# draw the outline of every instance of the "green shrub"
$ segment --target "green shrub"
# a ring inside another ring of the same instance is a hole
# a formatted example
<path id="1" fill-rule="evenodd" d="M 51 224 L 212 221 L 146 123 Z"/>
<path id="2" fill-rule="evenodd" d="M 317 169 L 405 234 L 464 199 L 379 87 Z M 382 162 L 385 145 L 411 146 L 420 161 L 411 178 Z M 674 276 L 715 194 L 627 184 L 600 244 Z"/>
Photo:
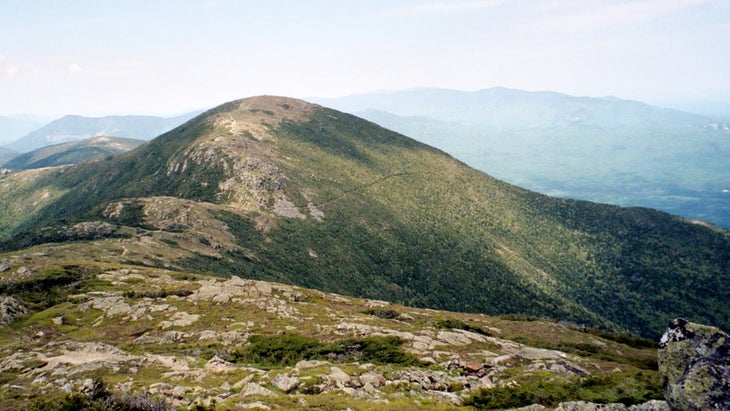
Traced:
<path id="1" fill-rule="evenodd" d="M 9 383 L 13 381 L 18 377 L 15 373 L 7 372 L 0 372 L 0 385 L 5 385 L 3 384 Z"/>
<path id="2" fill-rule="evenodd" d="M 463 321 L 454 319 L 445 319 L 441 320 L 437 320 L 434 324 L 437 328 L 456 329 L 472 332 L 483 335 L 488 336 L 492 336 L 489 332 L 479 327 L 468 324 Z"/>
<path id="3" fill-rule="evenodd" d="M 40 399 L 31 404 L 28 410 L 31 411 L 171 411 L 174 409 L 169 406 L 162 400 L 151 396 L 145 393 L 128 393 L 120 395 L 116 395 L 108 391 L 104 383 L 101 379 L 95 379 L 91 388 L 88 392 L 81 393 L 81 392 L 70 393 L 60 398 Z"/>
<path id="4" fill-rule="evenodd" d="M 547 407 L 555 407 L 559 402 L 574 401 L 587 401 L 597 403 L 622 403 L 628 406 L 642 403 L 655 399 L 663 399 L 663 391 L 658 377 L 655 373 L 649 374 L 639 372 L 634 374 L 620 373 L 590 377 L 581 380 L 575 379 L 571 381 L 552 381 L 545 379 L 535 379 L 521 382 L 518 386 L 479 390 L 470 397 L 466 399 L 465 404 L 481 409 L 491 409 L 514 408 L 537 404 Z"/>
<path id="5" fill-rule="evenodd" d="M 119 215 L 111 219 L 110 220 L 118 224 L 131 227 L 149 228 L 144 223 L 145 216 L 143 203 L 136 201 L 124 204 Z"/>
<path id="6" fill-rule="evenodd" d="M 359 340 L 348 340 L 340 343 L 340 347 L 344 348 L 345 353 L 350 357 L 355 357 L 355 359 L 381 364 L 391 364 L 416 365 L 421 364 L 415 357 L 399 349 L 403 342 L 399 337 L 393 336 L 374 336 Z"/>
<path id="7" fill-rule="evenodd" d="M 234 357 L 237 362 L 241 362 L 266 366 L 291 366 L 302 360 L 321 357 L 327 350 L 327 346 L 315 339 L 299 335 L 289 334 L 282 335 L 254 335 L 249 340 L 249 345 L 239 352 L 234 353 Z"/>
<path id="8" fill-rule="evenodd" d="M 538 404 L 551 407 L 556 405 L 561 402 L 570 400 L 576 398 L 576 387 L 571 384 L 559 383 L 540 380 L 514 387 L 504 387 L 489 389 L 482 389 L 465 400 L 464 405 L 468 405 L 473 406 L 479 409 L 495 409 L 514 408 L 526 406 L 533 404 Z"/>
<path id="9" fill-rule="evenodd" d="M 165 238 L 161 238 L 160 241 L 170 246 L 174 247 L 178 247 L 179 245 L 179 244 L 176 240 Z"/>
<path id="10" fill-rule="evenodd" d="M 586 331 L 593 335 L 599 336 L 603 338 L 627 345 L 631 347 L 639 349 L 646 348 L 657 348 L 657 342 L 653 340 L 623 333 L 616 333 L 597 328 L 592 328 Z"/>
<path id="11" fill-rule="evenodd" d="M 250 338 L 247 346 L 239 350 L 231 352 L 230 357 L 233 361 L 240 363 L 255 364 L 267 367 L 273 367 L 292 366 L 300 361 L 322 359 L 333 361 L 365 361 L 382 364 L 418 365 L 419 361 L 413 356 L 401 351 L 402 340 L 394 336 L 374 336 L 361 339 L 351 339 L 334 342 L 321 342 L 313 338 L 294 334 L 284 334 L 282 335 L 255 335 Z"/>
<path id="12" fill-rule="evenodd" d="M 498 317 L 509 321 L 532 322 L 541 320 L 541 318 L 532 315 L 522 314 L 516 313 L 518 314 L 502 314 Z"/>
<path id="13" fill-rule="evenodd" d="M 399 312 L 392 309 L 379 307 L 380 308 L 374 308 L 363 311 L 364 314 L 371 315 L 384 319 L 393 319 L 397 318 L 400 314 Z"/>
<path id="14" fill-rule="evenodd" d="M 172 290 L 160 289 L 158 290 L 135 291 L 133 290 L 124 292 L 123 296 L 126 298 L 165 298 L 169 296 L 173 296 L 186 297 L 194 293 L 193 291 L 185 289 L 177 290 Z"/>
<path id="15" fill-rule="evenodd" d="M 19 299 L 33 311 L 39 311 L 64 302 L 69 294 L 69 291 L 78 289 L 84 277 L 80 275 L 72 270 L 63 268 L 45 270 L 39 274 L 18 280 L 0 284 L 0 295 L 11 295 Z"/>

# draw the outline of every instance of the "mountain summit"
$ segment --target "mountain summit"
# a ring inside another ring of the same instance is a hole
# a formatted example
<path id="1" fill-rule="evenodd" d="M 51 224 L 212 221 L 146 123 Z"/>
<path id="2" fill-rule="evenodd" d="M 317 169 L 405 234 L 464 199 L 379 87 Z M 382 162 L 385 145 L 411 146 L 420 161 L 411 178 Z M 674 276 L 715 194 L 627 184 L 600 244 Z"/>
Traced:
<path id="1" fill-rule="evenodd" d="M 8 250 L 52 243 L 90 241 L 83 258 L 282 282 L 333 292 L 424 307 L 496 314 L 507 313 L 557 318 L 583 324 L 655 336 L 669 319 L 680 316 L 728 327 L 730 292 L 724 285 L 730 278 L 730 240 L 726 231 L 648 209 L 626 208 L 551 198 L 506 184 L 468 167 L 440 151 L 356 117 L 291 98 L 261 96 L 226 103 L 129 152 L 102 160 L 73 166 L 13 173 L 0 179 L 0 231 Z"/>

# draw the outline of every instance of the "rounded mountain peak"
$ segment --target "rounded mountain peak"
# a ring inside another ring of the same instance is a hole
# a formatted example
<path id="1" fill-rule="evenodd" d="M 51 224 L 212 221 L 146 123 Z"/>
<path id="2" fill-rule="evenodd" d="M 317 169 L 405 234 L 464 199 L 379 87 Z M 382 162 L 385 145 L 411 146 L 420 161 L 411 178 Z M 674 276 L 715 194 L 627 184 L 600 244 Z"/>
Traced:
<path id="1" fill-rule="evenodd" d="M 269 123 L 273 121 L 280 122 L 284 120 L 295 121 L 304 121 L 308 119 L 313 111 L 321 106 L 301 100 L 282 96 L 276 96 L 262 95 L 235 100 L 224 104 L 213 109 L 209 114 L 237 120 L 247 120 L 258 119 Z"/>

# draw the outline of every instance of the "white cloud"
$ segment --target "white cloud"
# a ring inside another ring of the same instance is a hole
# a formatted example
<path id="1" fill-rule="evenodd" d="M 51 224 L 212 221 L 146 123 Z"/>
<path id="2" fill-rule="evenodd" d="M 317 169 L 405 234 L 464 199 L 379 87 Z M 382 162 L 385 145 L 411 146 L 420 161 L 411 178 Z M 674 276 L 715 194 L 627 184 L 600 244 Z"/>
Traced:
<path id="1" fill-rule="evenodd" d="M 82 67 L 78 64 L 75 64 L 75 63 L 68 66 L 68 71 L 71 75 L 72 74 L 78 73 L 82 71 Z"/>
<path id="2" fill-rule="evenodd" d="M 19 71 L 18 67 L 14 66 L 8 66 L 3 69 L 3 73 L 9 76 L 11 76 L 15 75 L 19 73 Z"/>
<path id="3" fill-rule="evenodd" d="M 450 12 L 472 11 L 491 8 L 503 5 L 508 2 L 505 0 L 471 0 L 467 1 L 448 1 L 434 2 L 418 4 L 396 8 L 394 11 L 398 14 L 428 14 Z"/>

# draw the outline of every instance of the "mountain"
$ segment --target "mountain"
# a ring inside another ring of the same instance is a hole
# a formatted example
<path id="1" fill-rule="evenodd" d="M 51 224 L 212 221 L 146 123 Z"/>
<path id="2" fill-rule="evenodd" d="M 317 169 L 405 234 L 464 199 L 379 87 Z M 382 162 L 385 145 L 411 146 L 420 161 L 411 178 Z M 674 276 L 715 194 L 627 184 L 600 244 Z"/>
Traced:
<path id="1" fill-rule="evenodd" d="M 11 159 L 19 154 L 19 153 L 3 147 L 0 147 L 0 164 L 1 164 Z"/>
<path id="2" fill-rule="evenodd" d="M 117 136 L 137 139 L 148 140 L 171 129 L 201 113 L 199 112 L 192 112 L 182 115 L 168 118 L 149 116 L 108 116 L 95 118 L 72 115 L 68 115 L 53 121 L 42 127 L 6 145 L 6 147 L 19 152 L 28 152 L 42 147 L 99 136 Z"/>
<path id="3" fill-rule="evenodd" d="M 278 97 L 257 97 L 227 103 L 129 152 L 95 162 L 13 173 L 0 179 L 0 231 L 6 250 L 44 250 L 44 244 L 71 244 L 84 240 L 83 255 L 75 256 L 74 261 L 108 262 L 279 282 L 413 306 L 492 314 L 517 314 L 555 318 L 576 323 L 653 336 L 662 331 L 669 319 L 679 316 L 728 328 L 730 290 L 723 286 L 730 278 L 730 238 L 725 230 L 653 210 L 603 205 L 548 197 L 507 184 L 471 168 L 440 151 L 356 117 L 297 100 Z"/>
<path id="4" fill-rule="evenodd" d="M 494 88 L 475 92 L 423 89 L 313 100 L 355 114 L 439 148 L 472 166 L 505 181 L 545 194 L 621 205 L 651 207 L 730 228 L 730 203 L 726 177 L 730 171 L 730 136 L 724 122 L 702 116 L 614 98 L 575 97 L 551 92 L 529 92 L 500 88 Z"/>
<path id="5" fill-rule="evenodd" d="M 730 102 L 726 101 L 719 101 L 707 100 L 705 101 L 689 101 L 681 102 L 673 101 L 665 102 L 659 105 L 676 108 L 676 109 L 703 115 L 721 120 L 726 123 L 730 123 Z"/>
<path id="6" fill-rule="evenodd" d="M 611 97 L 598 98 L 588 97 L 577 97 L 555 92 L 532 92 L 498 87 L 472 92 L 428 88 L 347 96 L 340 98 L 314 98 L 310 100 L 348 112 L 358 112 L 371 109 L 381 110 L 401 116 L 425 116 L 439 120 L 513 130 L 541 129 L 572 126 L 591 128 L 610 129 L 653 126 L 672 127 L 702 127 L 711 122 L 712 118 L 680 111 L 650 106 L 644 103 Z"/>
<path id="7" fill-rule="evenodd" d="M 143 140 L 103 136 L 44 147 L 15 157 L 1 166 L 5 168 L 16 169 L 28 169 L 73 164 L 96 158 L 104 157 L 126 152 L 144 143 Z"/>
<path id="8" fill-rule="evenodd" d="M 50 120 L 40 116 L 26 115 L 10 115 L 6 116 L 0 116 L 0 145 L 10 142 L 44 125 Z"/>

